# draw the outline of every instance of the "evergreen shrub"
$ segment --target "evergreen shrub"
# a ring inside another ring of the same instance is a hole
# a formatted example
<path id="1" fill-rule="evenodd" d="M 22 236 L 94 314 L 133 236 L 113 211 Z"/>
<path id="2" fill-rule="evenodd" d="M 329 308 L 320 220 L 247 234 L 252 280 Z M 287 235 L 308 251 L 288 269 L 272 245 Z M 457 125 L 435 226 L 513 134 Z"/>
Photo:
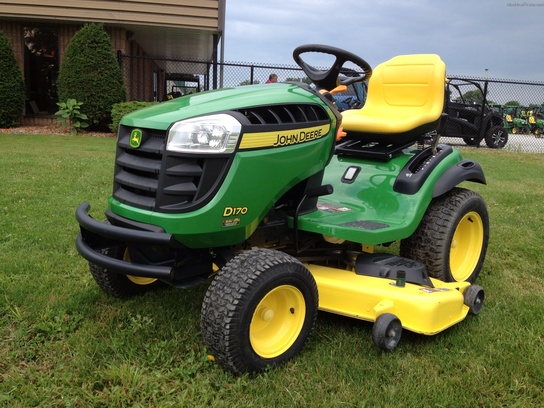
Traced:
<path id="1" fill-rule="evenodd" d="M 21 72 L 14 55 L 12 47 L 9 41 L 2 31 L 0 31 L 0 128 L 6 128 L 16 126 L 20 123 L 25 99 L 25 86 Z"/>
<path id="2" fill-rule="evenodd" d="M 101 24 L 91 23 L 86 25 L 75 34 L 68 45 L 63 59 L 60 66 L 58 80 L 58 96 L 60 101 L 65 101 L 72 98 L 82 103 L 81 112 L 87 116 L 91 129 L 98 130 L 107 130 L 111 122 L 111 111 L 113 104 L 125 101 L 125 87 L 122 73 L 111 44 L 110 38 Z"/>
<path id="3" fill-rule="evenodd" d="M 119 124 L 123 116 L 136 110 L 159 103 L 157 102 L 131 101 L 129 102 L 124 102 L 118 103 L 113 105 L 111 113 L 112 123 L 108 126 L 112 132 L 117 132 Z"/>

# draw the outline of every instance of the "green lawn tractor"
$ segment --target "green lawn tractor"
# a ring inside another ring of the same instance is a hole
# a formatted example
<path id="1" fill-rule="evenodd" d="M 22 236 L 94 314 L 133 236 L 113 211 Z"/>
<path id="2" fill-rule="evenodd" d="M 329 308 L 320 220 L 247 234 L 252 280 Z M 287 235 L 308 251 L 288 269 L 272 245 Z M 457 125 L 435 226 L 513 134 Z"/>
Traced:
<path id="1" fill-rule="evenodd" d="M 507 131 L 512 134 L 527 134 L 531 132 L 531 127 L 527 120 L 527 116 L 525 111 L 522 107 L 516 106 L 504 106 L 504 112 L 505 128 L 509 130 Z"/>
<path id="2" fill-rule="evenodd" d="M 463 182 L 486 183 L 480 164 L 463 158 L 459 151 L 430 137 L 443 115 L 445 65 L 437 55 L 401 55 L 372 68 L 362 58 L 341 49 L 322 45 L 304 45 L 294 50 L 294 58 L 315 86 L 298 83 L 281 83 L 243 86 L 188 95 L 125 115 L 119 127 L 112 192 L 103 222 L 89 217 L 89 203 L 81 203 L 75 214 L 82 230 L 75 243 L 81 255 L 89 261 L 91 274 L 103 291 L 122 299 L 167 285 L 184 288 L 204 282 L 209 284 L 201 309 L 201 331 L 208 353 L 225 368 L 237 374 L 258 371 L 281 364 L 296 355 L 306 343 L 319 310 L 372 322 L 372 340 L 382 351 L 394 350 L 404 329 L 425 335 L 434 335 L 481 311 L 485 291 L 474 283 L 484 263 L 489 235 L 489 220 L 485 202 L 479 194 L 458 185 Z M 338 111 L 333 95 L 368 79 L 368 95 L 363 108 Z M 335 62 L 325 71 L 307 63 L 309 55 L 329 54 Z M 357 74 L 343 75 L 343 65 L 353 65 Z"/>
<path id="3" fill-rule="evenodd" d="M 519 133 L 519 132 L 513 121 L 513 117 L 511 113 L 511 110 L 507 108 L 509 107 L 504 107 L 503 110 L 503 126 L 507 133 L 511 134 L 515 134 Z"/>
<path id="4" fill-rule="evenodd" d="M 541 137 L 544 131 L 544 117 L 543 108 L 540 106 L 532 108 L 527 110 L 527 121 L 530 127 L 530 132 L 538 138 Z"/>

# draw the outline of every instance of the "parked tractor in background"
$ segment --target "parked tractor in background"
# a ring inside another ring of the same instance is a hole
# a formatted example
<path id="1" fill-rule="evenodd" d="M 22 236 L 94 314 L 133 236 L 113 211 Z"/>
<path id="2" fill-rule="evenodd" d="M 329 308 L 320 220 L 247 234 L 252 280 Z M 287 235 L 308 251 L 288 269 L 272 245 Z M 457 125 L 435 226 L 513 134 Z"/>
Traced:
<path id="1" fill-rule="evenodd" d="M 542 106 L 539 106 L 528 109 L 527 115 L 528 117 L 528 123 L 530 127 L 530 132 L 537 137 L 542 137 L 544 130 L 544 115 Z"/>
<path id="2" fill-rule="evenodd" d="M 505 126 L 511 134 L 526 134 L 530 133 L 530 126 L 527 120 L 527 116 L 525 108 L 518 106 L 504 106 L 504 116 Z"/>

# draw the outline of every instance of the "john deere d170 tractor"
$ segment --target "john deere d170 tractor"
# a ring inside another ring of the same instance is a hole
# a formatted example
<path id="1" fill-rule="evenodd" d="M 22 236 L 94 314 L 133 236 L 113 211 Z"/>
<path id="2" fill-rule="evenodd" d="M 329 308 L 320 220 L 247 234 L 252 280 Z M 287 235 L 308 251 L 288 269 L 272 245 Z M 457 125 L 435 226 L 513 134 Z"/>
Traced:
<path id="1" fill-rule="evenodd" d="M 89 261 L 91 274 L 103 291 L 120 298 L 137 295 L 165 284 L 182 288 L 211 280 L 201 308 L 201 332 L 208 351 L 222 366 L 235 373 L 254 372 L 284 362 L 297 354 L 307 340 L 319 310 L 373 322 L 372 341 L 382 350 L 394 350 L 404 329 L 431 336 L 463 320 L 469 312 L 477 314 L 483 306 L 484 289 L 474 284 L 485 258 L 489 234 L 487 207 L 479 194 L 458 186 L 462 182 L 486 183 L 480 164 L 462 158 L 459 151 L 430 137 L 443 115 L 445 75 L 445 63 L 436 55 L 405 55 L 392 58 L 373 69 L 360 57 L 335 47 L 308 44 L 294 50 L 294 58 L 314 85 L 286 83 L 247 86 L 196 93 L 125 115 L 119 126 L 112 195 L 103 222 L 88 216 L 89 203 L 81 203 L 75 214 L 82 230 L 75 243 L 81 255 Z M 368 81 L 368 96 L 362 108 L 338 112 L 333 95 L 362 80 Z M 321 70 L 306 62 L 313 53 L 325 53 L 335 61 L 329 69 Z M 399 250 L 380 250 L 399 240 Z M 359 68 L 345 70 L 347 63 Z"/>

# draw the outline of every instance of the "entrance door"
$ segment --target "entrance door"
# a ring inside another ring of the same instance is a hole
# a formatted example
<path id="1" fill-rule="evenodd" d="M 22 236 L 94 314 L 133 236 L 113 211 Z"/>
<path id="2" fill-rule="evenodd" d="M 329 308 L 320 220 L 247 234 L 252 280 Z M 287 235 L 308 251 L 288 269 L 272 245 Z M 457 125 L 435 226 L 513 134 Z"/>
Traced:
<path id="1" fill-rule="evenodd" d="M 58 110 L 56 82 L 58 74 L 58 31 L 56 27 L 52 26 L 28 26 L 23 29 L 25 48 L 25 56 L 24 63 L 27 103 L 26 108 L 27 115 L 49 115 L 53 114 Z"/>

